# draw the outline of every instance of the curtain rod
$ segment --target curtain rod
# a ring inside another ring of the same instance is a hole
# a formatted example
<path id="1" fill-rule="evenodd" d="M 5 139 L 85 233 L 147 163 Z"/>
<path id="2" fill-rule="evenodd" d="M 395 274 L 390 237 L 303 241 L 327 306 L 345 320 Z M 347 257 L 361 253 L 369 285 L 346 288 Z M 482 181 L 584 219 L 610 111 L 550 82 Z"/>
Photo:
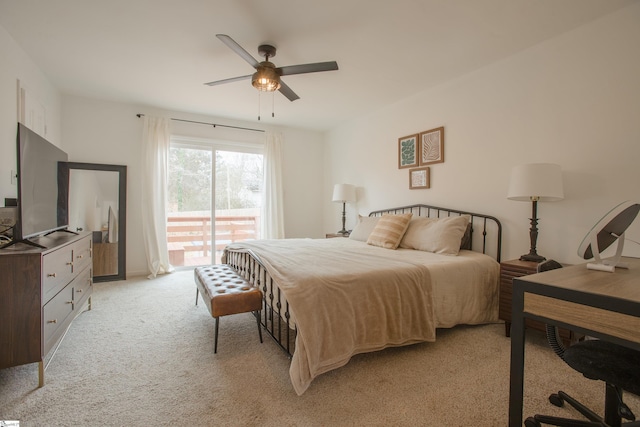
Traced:
<path id="1" fill-rule="evenodd" d="M 258 132 L 265 132 L 264 130 L 249 128 L 235 126 L 204 122 L 196 121 L 181 119 L 174 118 L 170 118 L 170 120 L 191 123 L 207 125 L 215 127 L 222 127 L 243 130 Z M 139 113 L 135 115 L 139 118 L 144 117 L 144 114 Z"/>

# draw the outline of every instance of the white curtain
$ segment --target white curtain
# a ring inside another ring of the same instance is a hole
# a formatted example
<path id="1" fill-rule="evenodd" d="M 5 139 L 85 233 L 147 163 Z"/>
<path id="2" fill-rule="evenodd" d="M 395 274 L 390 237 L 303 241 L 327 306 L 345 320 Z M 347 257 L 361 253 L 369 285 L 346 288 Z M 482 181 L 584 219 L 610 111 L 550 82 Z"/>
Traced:
<path id="1" fill-rule="evenodd" d="M 267 131 L 266 136 L 264 155 L 264 172 L 262 214 L 261 238 L 266 239 L 280 239 L 285 237 L 284 228 L 284 221 L 282 189 L 282 176 L 281 171 L 282 167 L 283 135 L 279 132 L 273 132 Z"/>
<path id="2" fill-rule="evenodd" d="M 148 268 L 150 272 L 149 278 L 154 278 L 159 274 L 164 274 L 174 271 L 169 262 L 166 229 L 166 198 L 168 161 L 170 142 L 170 119 L 144 116 L 144 123 L 142 149 L 142 227 L 144 243 L 147 258 Z"/>

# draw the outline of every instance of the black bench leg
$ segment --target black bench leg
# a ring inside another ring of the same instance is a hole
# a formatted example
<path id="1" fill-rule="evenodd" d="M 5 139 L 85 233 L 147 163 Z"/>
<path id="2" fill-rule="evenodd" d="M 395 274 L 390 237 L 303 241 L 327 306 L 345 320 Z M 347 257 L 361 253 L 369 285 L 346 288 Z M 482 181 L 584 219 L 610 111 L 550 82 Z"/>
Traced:
<path id="1" fill-rule="evenodd" d="M 197 307 L 198 303 L 199 290 L 197 287 L 196 290 L 196 299 L 195 304 Z"/>
<path id="2" fill-rule="evenodd" d="M 219 324 L 219 317 L 216 317 L 215 320 L 215 329 L 214 348 L 214 354 L 217 353 L 218 336 Z"/>
<path id="3" fill-rule="evenodd" d="M 262 312 L 258 311 L 255 311 L 257 312 L 254 312 L 255 317 L 256 317 L 258 329 L 259 334 L 260 342 L 263 343 L 262 332 L 261 332 L 260 313 Z"/>

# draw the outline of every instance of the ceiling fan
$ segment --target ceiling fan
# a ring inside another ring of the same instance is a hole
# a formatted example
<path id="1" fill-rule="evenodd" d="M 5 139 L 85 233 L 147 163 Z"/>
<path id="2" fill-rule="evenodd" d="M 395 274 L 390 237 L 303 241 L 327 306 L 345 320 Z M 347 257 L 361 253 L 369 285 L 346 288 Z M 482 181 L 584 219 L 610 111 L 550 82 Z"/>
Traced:
<path id="1" fill-rule="evenodd" d="M 218 34 L 215 36 L 257 70 L 255 73 L 247 75 L 205 83 L 204 85 L 213 86 L 243 80 L 251 78 L 252 84 L 255 88 L 261 91 L 273 92 L 278 90 L 291 101 L 301 98 L 279 78 L 282 76 L 309 73 L 327 71 L 338 70 L 337 62 L 334 61 L 278 67 L 268 60 L 276 55 L 276 49 L 273 45 L 263 44 L 258 47 L 258 53 L 266 59 L 261 62 L 256 61 L 251 55 L 229 36 L 224 34 Z"/>

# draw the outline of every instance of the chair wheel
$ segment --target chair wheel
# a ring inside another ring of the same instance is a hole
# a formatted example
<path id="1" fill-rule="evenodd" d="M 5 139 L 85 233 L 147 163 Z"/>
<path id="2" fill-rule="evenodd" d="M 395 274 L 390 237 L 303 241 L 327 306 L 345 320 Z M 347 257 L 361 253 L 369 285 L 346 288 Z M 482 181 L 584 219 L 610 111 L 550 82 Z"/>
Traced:
<path id="1" fill-rule="evenodd" d="M 524 426 L 527 427 L 541 427 L 541 426 L 540 422 L 539 422 L 532 417 L 528 417 L 524 422 Z"/>
<path id="2" fill-rule="evenodd" d="M 554 405 L 558 407 L 563 407 L 564 403 L 564 399 L 558 394 L 556 393 L 549 395 L 549 402 Z"/>

